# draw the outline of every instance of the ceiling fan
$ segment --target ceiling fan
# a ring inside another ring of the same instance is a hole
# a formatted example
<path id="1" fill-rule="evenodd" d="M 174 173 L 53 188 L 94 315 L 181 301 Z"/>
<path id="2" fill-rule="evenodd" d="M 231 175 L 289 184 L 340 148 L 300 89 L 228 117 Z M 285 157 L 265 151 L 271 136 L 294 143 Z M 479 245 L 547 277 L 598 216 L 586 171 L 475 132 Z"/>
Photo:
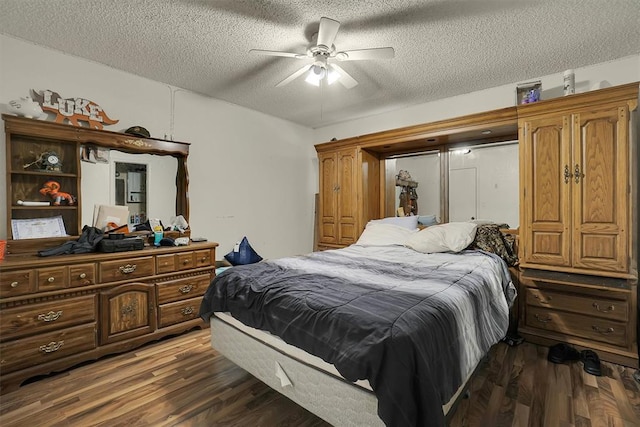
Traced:
<path id="1" fill-rule="evenodd" d="M 277 84 L 276 87 L 284 86 L 307 72 L 306 82 L 319 86 L 321 81 L 326 78 L 328 84 L 338 81 L 348 89 L 355 86 L 359 83 L 334 61 L 347 61 L 381 59 L 390 59 L 394 57 L 394 51 L 392 47 L 373 48 L 343 51 L 338 51 L 333 44 L 341 22 L 325 17 L 321 17 L 318 32 L 314 37 L 315 44 L 309 47 L 305 53 L 297 53 L 255 49 L 250 50 L 250 53 L 263 55 L 302 59 L 313 58 L 312 65 L 307 64 Z"/>

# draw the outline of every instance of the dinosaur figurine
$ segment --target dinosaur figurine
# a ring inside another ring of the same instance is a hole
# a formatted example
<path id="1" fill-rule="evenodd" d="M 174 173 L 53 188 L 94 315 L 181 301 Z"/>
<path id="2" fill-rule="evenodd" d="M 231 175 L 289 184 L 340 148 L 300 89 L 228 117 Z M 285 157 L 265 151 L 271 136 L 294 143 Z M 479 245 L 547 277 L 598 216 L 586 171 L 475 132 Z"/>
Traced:
<path id="1" fill-rule="evenodd" d="M 76 197 L 68 193 L 60 191 L 61 186 L 57 181 L 49 180 L 43 186 L 39 191 L 43 195 L 47 195 L 53 199 L 53 205 L 57 206 L 61 205 L 61 202 L 66 201 L 70 205 L 74 205 L 76 201 Z"/>

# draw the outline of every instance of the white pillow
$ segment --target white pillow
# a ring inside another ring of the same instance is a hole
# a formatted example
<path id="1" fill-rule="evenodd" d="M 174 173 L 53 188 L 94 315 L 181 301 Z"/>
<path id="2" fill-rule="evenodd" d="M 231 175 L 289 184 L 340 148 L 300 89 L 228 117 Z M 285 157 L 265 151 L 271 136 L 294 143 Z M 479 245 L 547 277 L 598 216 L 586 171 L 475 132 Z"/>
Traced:
<path id="1" fill-rule="evenodd" d="M 383 223 L 388 224 L 392 224 L 406 228 L 410 230 L 415 230 L 418 226 L 418 216 L 412 215 L 413 216 L 395 217 L 388 217 L 381 219 L 375 220 L 371 220 L 368 224 L 374 223 L 375 224 L 379 224 Z"/>
<path id="2" fill-rule="evenodd" d="M 446 251 L 458 252 L 464 249 L 473 242 L 478 224 L 467 222 L 453 222 L 428 227 L 410 236 L 405 243 L 406 246 L 423 253 L 448 252 Z"/>
<path id="3" fill-rule="evenodd" d="M 410 235 L 415 233 L 415 230 L 410 230 L 404 227 L 393 224 L 379 223 L 375 223 L 369 222 L 355 245 L 362 246 L 381 246 L 398 245 L 402 246 Z"/>

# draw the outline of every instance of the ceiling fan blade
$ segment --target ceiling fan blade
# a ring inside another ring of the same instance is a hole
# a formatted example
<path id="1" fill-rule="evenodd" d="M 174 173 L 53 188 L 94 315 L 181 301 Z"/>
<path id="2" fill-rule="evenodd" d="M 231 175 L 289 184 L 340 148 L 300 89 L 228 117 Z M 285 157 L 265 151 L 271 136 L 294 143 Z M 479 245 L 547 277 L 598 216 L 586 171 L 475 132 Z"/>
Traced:
<path id="1" fill-rule="evenodd" d="M 288 84 L 309 70 L 310 66 L 309 65 L 305 65 L 283 80 L 276 85 L 276 87 L 280 87 L 284 86 Z"/>
<path id="2" fill-rule="evenodd" d="M 269 56 L 288 57 L 298 59 L 308 58 L 307 54 L 301 54 L 289 52 L 274 51 L 268 50 L 255 49 L 251 49 L 249 52 L 251 53 Z"/>
<path id="3" fill-rule="evenodd" d="M 320 21 L 317 39 L 317 45 L 321 45 L 325 46 L 330 49 L 332 47 L 340 25 L 340 22 L 326 17 L 322 17 Z"/>
<path id="4" fill-rule="evenodd" d="M 394 58 L 395 53 L 393 47 L 384 47 L 382 48 L 375 48 L 354 50 L 339 52 L 335 54 L 336 59 L 343 61 L 361 60 L 384 59 L 389 59 Z"/>
<path id="5" fill-rule="evenodd" d="M 358 82 L 342 68 L 336 64 L 329 64 L 329 68 L 334 70 L 340 75 L 339 82 L 348 89 L 350 89 L 358 85 Z"/>

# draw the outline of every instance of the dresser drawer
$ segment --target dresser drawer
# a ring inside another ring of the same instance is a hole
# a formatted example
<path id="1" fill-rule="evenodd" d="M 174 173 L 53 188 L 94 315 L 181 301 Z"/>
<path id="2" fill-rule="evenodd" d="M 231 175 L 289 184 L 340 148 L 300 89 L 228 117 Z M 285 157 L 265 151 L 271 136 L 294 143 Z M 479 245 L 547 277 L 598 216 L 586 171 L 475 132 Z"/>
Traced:
<path id="1" fill-rule="evenodd" d="M 177 270 L 185 270 L 195 268 L 194 253 L 192 252 L 185 252 L 181 253 L 175 254 L 176 258 L 176 266 Z"/>
<path id="2" fill-rule="evenodd" d="M 24 368 L 46 363 L 70 355 L 93 349 L 96 345 L 96 330 L 95 323 L 91 323 L 42 334 L 32 337 L 0 344 L 0 369 L 3 373 L 7 373 Z"/>
<path id="3" fill-rule="evenodd" d="M 213 264 L 212 250 L 208 249 L 207 250 L 203 250 L 195 251 L 194 254 L 196 261 L 196 267 L 204 267 L 209 266 Z"/>
<path id="4" fill-rule="evenodd" d="M 169 254 L 167 255 L 158 255 L 156 258 L 156 262 L 157 270 L 158 274 L 164 273 L 168 273 L 176 271 L 176 259 L 174 254 Z"/>
<path id="5" fill-rule="evenodd" d="M 89 264 L 83 264 L 73 265 L 69 267 L 69 274 L 70 286 L 73 287 L 84 286 L 96 284 L 96 270 L 94 262 Z"/>
<path id="6" fill-rule="evenodd" d="M 68 270 L 66 266 L 57 267 L 43 268 L 38 269 L 38 291 L 44 291 L 65 288 L 69 286 L 68 279 Z"/>
<path id="7" fill-rule="evenodd" d="M 194 319 L 198 317 L 199 308 L 202 301 L 203 297 L 199 297 L 186 300 L 165 304 L 159 306 L 159 326 L 160 328 L 186 321 Z"/>
<path id="8" fill-rule="evenodd" d="M 158 303 L 161 304 L 191 298 L 202 295 L 204 294 L 210 282 L 210 275 L 203 275 L 175 280 L 157 284 Z"/>
<path id="9" fill-rule="evenodd" d="M 5 341 L 12 338 L 36 334 L 52 330 L 90 322 L 96 320 L 96 307 L 94 294 L 76 298 L 64 299 L 37 304 L 16 307 L 3 310 L 0 319 L 0 340 Z"/>
<path id="10" fill-rule="evenodd" d="M 527 288 L 526 299 L 527 304 L 535 306 L 561 310 L 591 316 L 599 317 L 626 322 L 629 317 L 629 309 L 627 301 L 621 300 L 616 300 L 586 295 L 580 296 L 551 291 L 550 290 Z"/>
<path id="11" fill-rule="evenodd" d="M 4 298 L 26 294 L 35 292 L 36 288 L 36 271 L 32 269 L 30 270 L 21 270 L 5 272 L 0 273 L 0 297 Z"/>
<path id="12" fill-rule="evenodd" d="M 155 275 L 154 274 L 155 269 L 153 257 L 140 257 L 142 258 L 125 259 L 121 260 L 101 262 L 99 266 L 100 275 L 100 279 L 102 283 L 125 280 Z"/>
<path id="13" fill-rule="evenodd" d="M 566 335 L 571 335 L 624 347 L 628 346 L 626 325 L 611 320 L 564 312 L 529 306 L 526 310 L 526 324 L 531 327 L 560 333 Z"/>

